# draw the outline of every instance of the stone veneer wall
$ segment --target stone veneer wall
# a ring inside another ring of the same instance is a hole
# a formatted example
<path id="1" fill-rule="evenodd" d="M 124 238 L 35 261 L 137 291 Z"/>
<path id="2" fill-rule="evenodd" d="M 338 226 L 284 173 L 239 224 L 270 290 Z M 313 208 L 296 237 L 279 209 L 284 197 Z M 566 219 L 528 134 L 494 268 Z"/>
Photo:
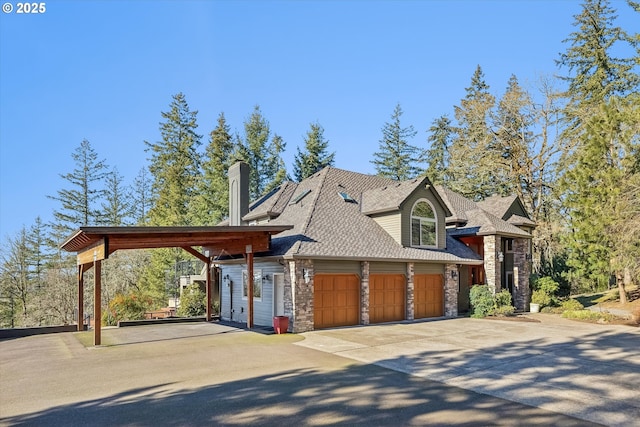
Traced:
<path id="1" fill-rule="evenodd" d="M 447 317 L 456 317 L 458 313 L 459 272 L 456 264 L 445 264 L 444 281 L 444 315 Z"/>
<path id="2" fill-rule="evenodd" d="M 415 311 L 414 272 L 414 263 L 410 262 L 406 264 L 406 303 L 406 320 L 415 320 Z"/>
<path id="3" fill-rule="evenodd" d="M 370 269 L 370 265 L 368 261 L 361 261 L 361 271 L 360 294 L 360 323 L 367 326 L 370 322 L 369 310 L 370 302 L 370 290 L 369 283 Z"/>
<path id="4" fill-rule="evenodd" d="M 312 260 L 297 260 L 293 261 L 289 261 L 289 275 L 291 283 L 291 293 L 293 309 L 292 316 L 290 320 L 290 330 L 295 333 L 310 331 L 314 329 L 314 273 Z M 308 270 L 309 282 L 305 284 L 304 273 L 304 269 Z"/>
<path id="5" fill-rule="evenodd" d="M 530 239 L 514 239 L 513 245 L 514 253 L 513 279 L 514 283 L 514 298 L 513 305 L 519 310 L 528 311 L 529 307 L 530 294 L 529 281 L 531 272 Z"/>
<path id="6" fill-rule="evenodd" d="M 500 248 L 499 241 L 500 243 L 499 237 L 495 235 L 488 235 L 483 237 L 484 245 L 484 259 L 485 279 L 489 289 L 494 294 L 500 291 L 501 283 L 501 267 L 499 262 L 497 259 L 497 252 Z"/>

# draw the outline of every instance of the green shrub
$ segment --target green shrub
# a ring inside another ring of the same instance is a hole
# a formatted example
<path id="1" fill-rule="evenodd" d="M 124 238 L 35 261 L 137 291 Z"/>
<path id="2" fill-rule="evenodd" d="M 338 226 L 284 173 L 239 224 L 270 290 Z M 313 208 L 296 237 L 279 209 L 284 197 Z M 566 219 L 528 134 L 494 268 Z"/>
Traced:
<path id="1" fill-rule="evenodd" d="M 493 313 L 496 316 L 508 316 L 512 315 L 515 311 L 515 307 L 514 307 L 510 305 L 505 305 L 498 307 L 494 308 Z"/>
<path id="2" fill-rule="evenodd" d="M 485 317 L 493 312 L 494 308 L 494 299 L 492 294 L 487 285 L 474 285 L 470 290 L 470 301 L 472 309 L 472 313 L 471 317 L 478 318 Z"/>
<path id="3" fill-rule="evenodd" d="M 541 313 L 554 314 L 562 314 L 563 312 L 562 308 L 558 307 L 545 307 L 540 310 Z"/>
<path id="4" fill-rule="evenodd" d="M 583 310 L 584 306 L 578 301 L 574 299 L 569 299 L 561 303 L 562 312 L 563 311 L 576 311 Z"/>
<path id="5" fill-rule="evenodd" d="M 554 280 L 550 277 L 546 276 L 545 277 L 541 277 L 537 279 L 534 283 L 533 289 L 536 290 L 541 291 L 550 296 L 555 295 L 559 288 L 559 284 Z"/>
<path id="6" fill-rule="evenodd" d="M 601 320 L 609 322 L 610 321 L 615 320 L 615 316 L 609 313 L 600 312 L 587 310 L 567 310 L 562 313 L 562 317 L 565 318 L 578 320 L 599 321 Z"/>
<path id="7" fill-rule="evenodd" d="M 107 310 L 104 311 L 102 317 L 102 323 L 108 326 L 113 326 L 122 320 L 141 320 L 145 318 L 145 312 L 151 308 L 152 304 L 152 300 L 150 297 L 137 293 L 131 293 L 127 295 L 118 294 L 110 301 Z"/>
<path id="8" fill-rule="evenodd" d="M 514 314 L 515 309 L 512 305 L 512 298 L 510 293 L 507 289 L 503 289 L 502 291 L 498 293 L 493 297 L 494 303 L 493 315 L 500 316 L 506 316 Z"/>
<path id="9" fill-rule="evenodd" d="M 507 289 L 503 289 L 501 292 L 497 293 L 494 297 L 494 304 L 495 308 L 497 308 L 505 306 L 511 306 L 512 304 L 512 298 L 510 293 Z"/>
<path id="10" fill-rule="evenodd" d="M 550 306 L 551 302 L 551 296 L 541 290 L 536 290 L 532 293 L 531 302 L 537 304 L 538 304 L 542 307 Z"/>
<path id="11" fill-rule="evenodd" d="M 177 315 L 184 317 L 194 317 L 203 315 L 206 311 L 206 294 L 202 291 L 197 283 L 193 283 L 184 290 L 180 299 L 180 306 L 177 311 Z"/>

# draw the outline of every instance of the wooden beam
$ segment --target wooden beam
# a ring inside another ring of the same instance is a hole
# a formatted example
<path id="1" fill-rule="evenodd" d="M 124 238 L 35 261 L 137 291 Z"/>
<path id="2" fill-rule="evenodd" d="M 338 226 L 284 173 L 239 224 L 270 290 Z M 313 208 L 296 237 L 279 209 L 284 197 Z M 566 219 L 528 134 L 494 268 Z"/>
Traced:
<path id="1" fill-rule="evenodd" d="M 212 291 L 211 293 L 212 285 L 211 264 L 210 260 L 207 260 L 206 265 L 206 279 L 205 283 L 206 287 L 206 320 L 211 322 L 212 318 L 212 306 L 211 297 Z"/>
<path id="2" fill-rule="evenodd" d="M 194 256 L 201 261 L 205 263 L 209 263 L 209 258 L 195 249 L 189 246 L 181 246 L 182 249 Z"/>
<path id="3" fill-rule="evenodd" d="M 253 250 L 251 245 L 247 245 L 245 250 L 246 254 L 247 262 L 247 301 L 248 305 L 247 322 L 247 328 L 251 329 L 253 325 L 253 287 L 254 279 Z"/>
<path id="4" fill-rule="evenodd" d="M 101 345 L 101 260 L 96 260 L 94 264 L 94 332 L 94 345 L 96 346 Z"/>
<path id="5" fill-rule="evenodd" d="M 79 264 L 78 269 L 78 294 L 77 329 L 79 331 L 84 331 L 84 310 L 83 312 L 84 306 L 84 266 Z"/>
<path id="6" fill-rule="evenodd" d="M 95 262 L 94 261 L 107 259 L 109 254 L 108 249 L 108 240 L 105 238 L 103 238 L 84 249 L 77 254 L 77 264 L 82 265 Z"/>

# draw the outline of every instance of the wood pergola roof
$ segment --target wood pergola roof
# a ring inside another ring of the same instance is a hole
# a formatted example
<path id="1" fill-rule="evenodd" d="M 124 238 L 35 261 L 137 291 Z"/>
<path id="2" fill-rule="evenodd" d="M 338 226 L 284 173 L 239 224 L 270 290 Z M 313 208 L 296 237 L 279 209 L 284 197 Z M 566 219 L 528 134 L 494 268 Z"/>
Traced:
<path id="1" fill-rule="evenodd" d="M 209 250 L 213 256 L 224 253 L 232 255 L 245 253 L 246 245 L 253 244 L 253 252 L 268 251 L 271 235 L 293 228 L 289 225 L 282 225 L 276 226 L 262 225 L 260 226 L 208 226 L 197 227 L 185 226 L 157 227 L 81 227 L 61 245 L 62 249 L 80 254 L 105 242 L 107 246 L 105 257 L 118 250 L 133 249 L 203 247 Z"/>
<path id="2" fill-rule="evenodd" d="M 176 247 L 181 248 L 206 263 L 206 320 L 211 321 L 211 263 L 217 256 L 242 254 L 247 258 L 248 277 L 253 277 L 253 253 L 269 251 L 271 236 L 292 228 L 291 224 L 275 226 L 263 225 L 261 226 L 224 226 L 184 227 L 180 226 L 162 227 L 81 227 L 61 245 L 62 249 L 69 252 L 77 252 L 78 278 L 78 330 L 83 330 L 84 273 L 91 268 L 95 268 L 94 281 L 94 345 L 101 345 L 101 262 L 118 250 L 137 249 L 172 248 Z M 253 306 L 252 287 L 248 286 L 248 308 L 247 325 L 250 329 L 253 322 Z"/>

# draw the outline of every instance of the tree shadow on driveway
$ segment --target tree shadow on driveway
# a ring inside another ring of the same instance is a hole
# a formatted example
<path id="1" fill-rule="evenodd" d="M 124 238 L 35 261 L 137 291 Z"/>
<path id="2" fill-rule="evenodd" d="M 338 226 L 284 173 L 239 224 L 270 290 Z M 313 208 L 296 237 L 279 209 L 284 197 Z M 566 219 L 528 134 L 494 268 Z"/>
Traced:
<path id="1" fill-rule="evenodd" d="M 176 384 L 160 384 L 150 387 L 131 389 L 102 398 L 85 400 L 36 412 L 1 419 L 3 423 L 17 426 L 38 425 L 144 426 L 151 425 L 179 426 L 222 425 L 398 425 L 438 425 L 443 426 L 500 425 L 509 426 L 522 423 L 529 425 L 590 425 L 582 421 L 555 413 L 392 371 L 377 366 L 354 364 L 344 369 L 328 373 L 314 369 L 285 370 L 277 375 L 259 376 L 254 378 L 195 388 L 176 388 Z"/>
<path id="2" fill-rule="evenodd" d="M 450 385 L 612 426 L 636 426 L 640 413 L 640 333 L 622 327 L 602 328 L 574 323 L 562 327 L 531 324 L 524 326 L 501 322 L 467 319 L 456 325 L 470 328 L 463 333 L 453 322 L 444 327 L 435 323 L 386 325 L 318 333 L 339 339 L 336 354 Z"/>

